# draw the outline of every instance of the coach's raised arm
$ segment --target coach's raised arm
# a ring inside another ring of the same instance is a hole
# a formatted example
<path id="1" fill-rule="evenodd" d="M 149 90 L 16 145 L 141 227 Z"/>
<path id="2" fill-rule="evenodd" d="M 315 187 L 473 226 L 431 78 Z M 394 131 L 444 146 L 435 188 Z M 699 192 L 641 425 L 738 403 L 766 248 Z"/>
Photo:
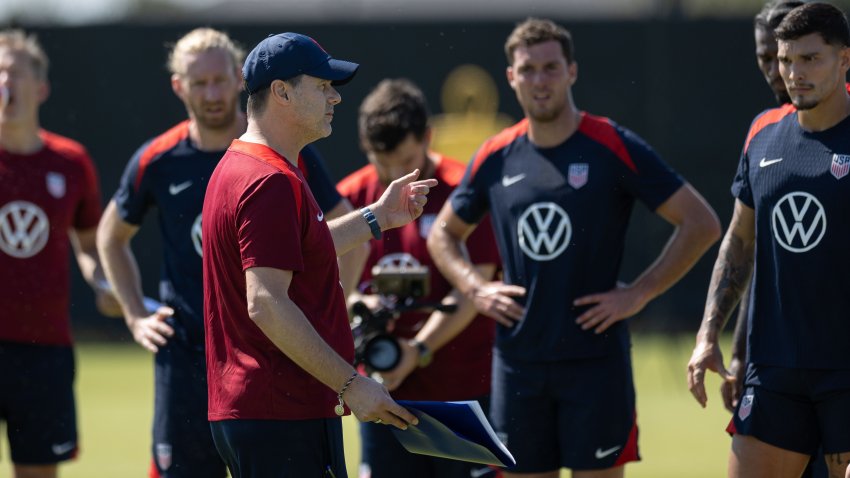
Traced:
<path id="1" fill-rule="evenodd" d="M 418 419 L 391 399 L 386 389 L 372 379 L 358 376 L 352 365 L 354 350 L 336 256 L 390 228 L 406 224 L 420 215 L 433 180 L 417 181 L 418 170 L 394 182 L 377 202 L 328 224 L 297 164 L 302 147 L 330 134 L 334 108 L 342 100 L 335 87 L 351 80 L 359 65 L 334 59 L 315 41 L 301 34 L 287 33 L 267 37 L 249 54 L 242 71 L 249 97 L 247 133 L 232 143 L 209 180 L 202 216 L 206 347 L 208 373 L 209 413 L 214 440 L 233 477 L 347 476 L 343 452 L 341 419 L 348 407 L 360 419 L 390 424 L 403 429 Z"/>

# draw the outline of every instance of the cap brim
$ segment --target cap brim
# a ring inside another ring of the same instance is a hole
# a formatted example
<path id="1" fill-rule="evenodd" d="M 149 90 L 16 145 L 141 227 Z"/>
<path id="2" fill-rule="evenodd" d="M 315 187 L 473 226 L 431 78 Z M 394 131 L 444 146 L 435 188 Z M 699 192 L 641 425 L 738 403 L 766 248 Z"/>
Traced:
<path id="1" fill-rule="evenodd" d="M 316 68 L 312 71 L 307 72 L 309 75 L 328 80 L 331 80 L 333 85 L 337 86 L 347 84 L 355 75 L 359 68 L 359 64 L 351 62 L 331 58 L 325 63 Z"/>

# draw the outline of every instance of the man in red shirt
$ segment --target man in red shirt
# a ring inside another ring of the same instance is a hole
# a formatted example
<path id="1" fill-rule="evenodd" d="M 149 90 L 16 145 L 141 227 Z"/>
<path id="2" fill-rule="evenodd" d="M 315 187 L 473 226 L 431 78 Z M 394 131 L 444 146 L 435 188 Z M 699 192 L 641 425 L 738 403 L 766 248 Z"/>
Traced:
<path id="1" fill-rule="evenodd" d="M 346 404 L 359 419 L 391 424 L 403 429 L 417 422 L 415 416 L 394 402 L 381 384 L 357 374 L 352 365 L 353 346 L 336 259 L 371 236 L 380 237 L 383 230 L 403 226 L 421 215 L 429 188 L 438 184 L 434 179 L 417 181 L 418 170 L 392 183 L 382 197 L 372 205 L 327 223 L 296 163 L 301 148 L 331 133 L 334 106 L 342 100 L 335 87 L 351 80 L 359 65 L 334 59 L 312 38 L 291 32 L 266 37 L 248 56 L 242 71 L 248 96 L 248 131 L 233 143 L 215 169 L 207 188 L 202 217 L 206 347 L 209 391 L 209 416 L 215 444 L 234 477 L 347 477 L 343 454 L 341 420 Z"/>
<path id="2" fill-rule="evenodd" d="M 454 289 L 434 266 L 426 245 L 426 240 L 436 215 L 466 170 L 464 164 L 429 150 L 431 132 L 426 99 L 420 89 L 407 79 L 383 80 L 364 100 L 360 107 L 358 124 L 361 145 L 370 163 L 339 182 L 337 189 L 356 207 L 366 206 L 378 200 L 391 181 L 419 168 L 423 177 L 438 179 L 440 185 L 431 192 L 423 213 L 416 221 L 384 234 L 380 241 L 370 241 L 371 251 L 361 278 L 360 292 L 349 295 L 349 304 L 360 300 L 374 310 L 380 307 L 379 291 L 369 287 L 373 267 L 424 266 L 429 268 L 429 294 L 417 299 L 423 303 L 457 304 L 457 310 L 451 313 L 438 311 L 410 311 L 401 313 L 395 321 L 392 331 L 402 352 L 399 364 L 391 370 L 377 373 L 394 399 L 439 401 L 456 400 L 480 400 L 483 409 L 488 409 L 492 347 L 495 334 L 495 324 L 492 319 L 476 314 L 474 306 Z M 469 478 L 471 472 L 484 473 L 488 468 L 470 463 L 407 453 L 388 428 L 366 422 L 361 424 L 361 478 L 379 478 L 403 476 L 410 478 Z M 492 277 L 500 260 L 491 228 L 488 224 L 477 229 L 466 242 L 473 261 L 486 277 Z"/>
<path id="3" fill-rule="evenodd" d="M 40 129 L 38 110 L 49 94 L 47 75 L 48 59 L 35 38 L 16 30 L 0 31 L 0 217 L 0 318 L 0 422 L 5 420 L 15 477 L 50 478 L 57 476 L 57 463 L 73 458 L 78 450 L 73 382 L 75 372 L 69 316 L 69 284 L 68 247 L 70 243 L 82 274 L 95 291 L 99 310 L 107 315 L 121 315 L 117 305 L 108 293 L 97 286 L 103 279 L 95 244 L 95 233 L 101 210 L 96 172 L 87 151 L 78 142 Z"/>

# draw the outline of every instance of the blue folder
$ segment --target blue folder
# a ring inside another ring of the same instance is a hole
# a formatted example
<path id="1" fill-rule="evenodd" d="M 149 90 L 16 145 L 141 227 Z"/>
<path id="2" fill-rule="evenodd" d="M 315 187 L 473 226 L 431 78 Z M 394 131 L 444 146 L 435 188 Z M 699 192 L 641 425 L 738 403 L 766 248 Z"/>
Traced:
<path id="1" fill-rule="evenodd" d="M 394 434 L 404 448 L 413 453 L 471 462 L 508 467 L 514 466 L 516 462 L 512 455 L 497 437 L 477 401 L 449 402 L 419 401 L 401 401 L 397 402 L 419 418 L 419 424 L 404 430 L 391 427 Z"/>

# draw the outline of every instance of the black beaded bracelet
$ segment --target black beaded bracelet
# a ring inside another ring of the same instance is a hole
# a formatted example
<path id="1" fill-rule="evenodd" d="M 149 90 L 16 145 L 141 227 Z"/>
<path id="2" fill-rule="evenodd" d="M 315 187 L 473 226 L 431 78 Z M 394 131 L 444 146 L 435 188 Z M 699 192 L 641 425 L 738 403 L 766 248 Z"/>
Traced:
<path id="1" fill-rule="evenodd" d="M 363 207 L 360 211 L 369 226 L 373 236 L 376 240 L 380 240 L 382 236 L 382 232 L 376 218 L 371 209 L 367 207 Z"/>
<path id="2" fill-rule="evenodd" d="M 353 382 L 359 374 L 356 370 L 349 378 L 345 383 L 342 388 L 338 393 L 337 397 L 339 402 L 334 409 L 335 413 L 339 416 L 343 416 L 345 412 L 344 408 L 344 404 L 343 395 L 347 389 Z"/>

